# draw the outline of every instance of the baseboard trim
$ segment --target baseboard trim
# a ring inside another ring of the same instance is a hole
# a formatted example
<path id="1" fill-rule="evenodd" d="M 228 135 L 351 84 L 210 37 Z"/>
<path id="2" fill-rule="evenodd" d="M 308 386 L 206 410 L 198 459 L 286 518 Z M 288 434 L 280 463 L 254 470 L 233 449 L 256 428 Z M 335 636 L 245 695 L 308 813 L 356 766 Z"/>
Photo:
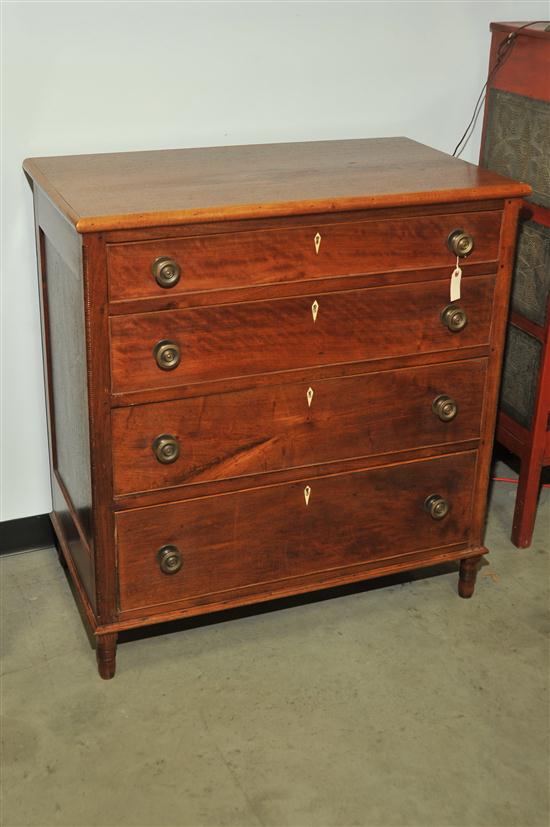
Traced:
<path id="1" fill-rule="evenodd" d="M 34 550 L 54 545 L 56 540 L 49 514 L 43 514 L 0 523 L 0 555 Z"/>

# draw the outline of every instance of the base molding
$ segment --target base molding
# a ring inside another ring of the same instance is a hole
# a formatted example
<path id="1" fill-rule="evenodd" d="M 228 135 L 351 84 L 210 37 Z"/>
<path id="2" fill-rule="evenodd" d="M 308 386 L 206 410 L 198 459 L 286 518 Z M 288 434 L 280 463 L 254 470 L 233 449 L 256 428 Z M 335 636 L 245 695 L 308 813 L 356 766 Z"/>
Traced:
<path id="1" fill-rule="evenodd" d="M 170 611 L 158 611 L 132 618 L 121 616 L 119 620 L 112 623 L 95 625 L 94 633 L 98 635 L 124 631 L 223 611 L 235 608 L 276 601 L 283 598 L 297 596 L 340 586 L 344 586 L 398 574 L 408 571 L 413 571 L 455 561 L 458 562 L 467 558 L 480 558 L 489 553 L 487 547 L 462 547 L 447 551 L 431 552 L 422 559 L 413 559 L 395 564 L 374 567 L 370 570 L 364 570 L 351 576 L 327 577 L 317 584 L 306 583 L 296 588 L 284 588 L 260 594 L 247 595 L 216 602 L 198 604 L 191 607 L 177 609 Z"/>
<path id="2" fill-rule="evenodd" d="M 119 632 L 142 628 L 147 626 L 220 612 L 230 609 L 276 601 L 280 599 L 360 582 L 455 561 L 460 563 L 459 580 L 459 593 L 461 597 L 471 597 L 474 591 L 475 579 L 481 559 L 488 551 L 484 546 L 461 546 L 435 549 L 416 554 L 371 564 L 372 568 L 345 574 L 326 576 L 318 582 L 303 582 L 290 588 L 287 584 L 271 591 L 261 593 L 235 595 L 223 601 L 196 604 L 167 611 L 158 610 L 136 617 L 120 616 L 111 623 L 100 623 L 91 605 L 70 552 L 70 547 L 57 514 L 53 512 L 50 517 L 57 539 L 57 545 L 61 563 L 66 567 L 73 582 L 81 613 L 90 634 L 94 636 L 99 674 L 103 679 L 108 680 L 114 677 L 116 666 L 116 651 Z"/>

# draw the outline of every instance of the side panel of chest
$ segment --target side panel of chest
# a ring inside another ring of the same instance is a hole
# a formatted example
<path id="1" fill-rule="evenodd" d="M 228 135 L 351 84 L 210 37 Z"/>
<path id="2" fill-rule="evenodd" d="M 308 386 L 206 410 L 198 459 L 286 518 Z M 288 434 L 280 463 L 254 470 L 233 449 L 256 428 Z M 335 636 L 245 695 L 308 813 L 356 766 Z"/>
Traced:
<path id="1" fill-rule="evenodd" d="M 57 532 L 65 537 L 65 552 L 81 589 L 92 606 L 96 605 L 94 550 L 94 521 L 92 495 L 89 402 L 83 261 L 81 239 L 38 190 L 35 196 L 35 212 L 46 387 L 46 398 L 49 438 L 52 503 L 52 521 Z"/>

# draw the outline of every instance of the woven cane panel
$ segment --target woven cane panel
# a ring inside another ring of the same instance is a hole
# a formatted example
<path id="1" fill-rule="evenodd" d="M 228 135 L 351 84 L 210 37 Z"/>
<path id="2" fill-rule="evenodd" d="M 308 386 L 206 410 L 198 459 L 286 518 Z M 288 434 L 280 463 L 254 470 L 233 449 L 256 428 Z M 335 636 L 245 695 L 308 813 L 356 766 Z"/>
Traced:
<path id="1" fill-rule="evenodd" d="M 529 200 L 544 206 L 550 206 L 550 103 L 533 99 L 496 89 L 489 91 L 487 128 L 483 156 L 483 164 L 489 169 L 507 176 L 530 184 L 534 190 Z"/>
<path id="2" fill-rule="evenodd" d="M 510 324 L 508 328 L 504 360 L 500 404 L 502 409 L 514 419 L 526 428 L 530 427 L 534 409 L 542 347 L 539 341 Z"/>
<path id="3" fill-rule="evenodd" d="M 512 290 L 512 308 L 537 324 L 544 326 L 545 322 L 547 305 L 550 289 L 550 229 L 533 221 L 528 221 L 520 226 Z"/>

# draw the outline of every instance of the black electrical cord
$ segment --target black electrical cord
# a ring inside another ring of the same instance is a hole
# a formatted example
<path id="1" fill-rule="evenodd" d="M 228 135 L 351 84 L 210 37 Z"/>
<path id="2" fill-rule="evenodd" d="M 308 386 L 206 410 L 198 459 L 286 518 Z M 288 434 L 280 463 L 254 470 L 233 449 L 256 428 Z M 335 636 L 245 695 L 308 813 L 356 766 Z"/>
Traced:
<path id="1" fill-rule="evenodd" d="M 520 31 L 528 27 L 541 23 L 550 23 L 547 19 L 546 20 L 532 21 L 517 28 L 514 32 L 510 32 L 506 38 L 501 42 L 497 51 L 496 62 L 489 74 L 477 100 L 472 117 L 466 129 L 454 150 L 452 154 L 454 158 L 465 148 L 471 136 L 481 109 L 485 99 L 486 90 L 489 83 L 503 63 L 510 52 Z"/>

